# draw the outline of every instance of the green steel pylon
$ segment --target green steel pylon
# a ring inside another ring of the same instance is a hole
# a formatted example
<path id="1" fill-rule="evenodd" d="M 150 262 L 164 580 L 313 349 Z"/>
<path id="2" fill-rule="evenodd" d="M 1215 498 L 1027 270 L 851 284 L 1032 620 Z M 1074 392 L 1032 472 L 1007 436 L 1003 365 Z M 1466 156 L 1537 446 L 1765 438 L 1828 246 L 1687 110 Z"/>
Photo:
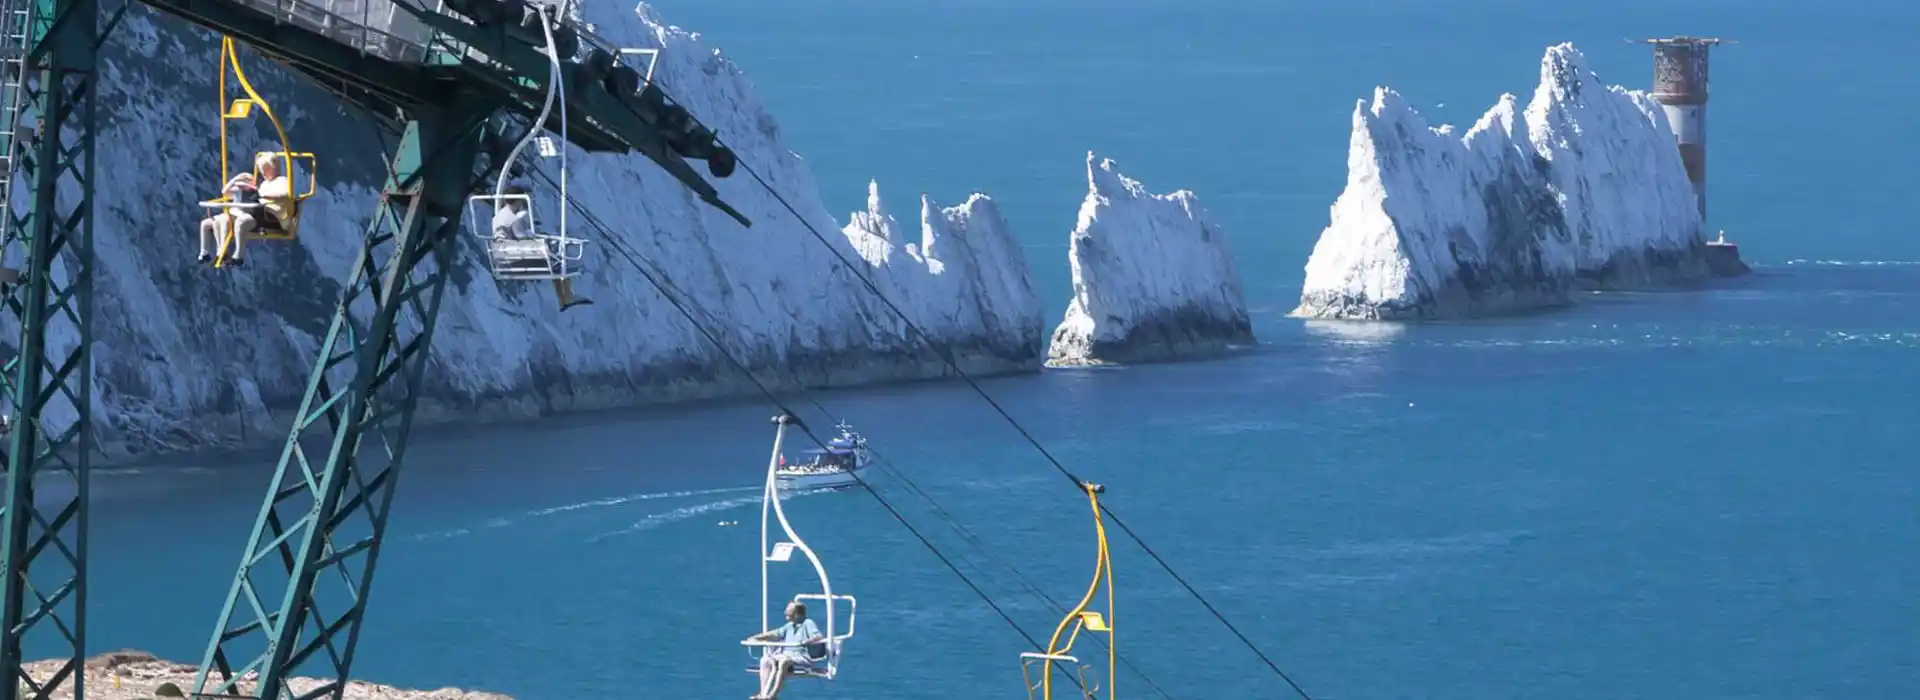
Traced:
<path id="1" fill-rule="evenodd" d="M 0 103 L 6 159 L 6 250 L 4 275 L 5 307 L 20 325 L 18 341 L 6 358 L 3 377 L 6 495 L 0 511 L 5 570 L 0 589 L 0 700 L 48 697 L 68 682 L 74 697 L 82 697 L 88 479 L 93 446 L 90 357 L 93 260 L 92 177 L 94 150 L 96 54 L 102 35 L 98 0 L 8 0 L 0 5 Z M 32 677 L 23 667 L 28 642 L 63 662 L 49 673 Z"/>
<path id="2" fill-rule="evenodd" d="M 347 679 L 409 431 L 432 336 L 456 249 L 466 195 L 479 187 L 485 172 L 476 174 L 483 131 L 494 106 L 476 95 L 464 94 L 436 112 L 417 114 L 407 125 L 392 162 L 393 170 L 315 367 L 307 391 L 194 686 L 195 695 L 276 698 L 291 694 L 285 681 L 299 674 L 329 681 L 296 697 L 338 697 Z M 295 673 L 317 656 L 326 663 L 309 674 Z"/>

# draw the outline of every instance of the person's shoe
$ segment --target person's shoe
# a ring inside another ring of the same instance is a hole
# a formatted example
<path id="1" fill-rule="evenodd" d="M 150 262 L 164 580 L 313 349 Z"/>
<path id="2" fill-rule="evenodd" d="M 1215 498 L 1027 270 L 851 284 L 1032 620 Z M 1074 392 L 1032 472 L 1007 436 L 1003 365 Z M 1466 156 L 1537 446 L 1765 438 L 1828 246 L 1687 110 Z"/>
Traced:
<path id="1" fill-rule="evenodd" d="M 199 264 L 208 264 L 213 260 L 213 256 L 208 253 L 200 253 L 195 261 Z"/>
<path id="2" fill-rule="evenodd" d="M 244 260 L 239 257 L 234 257 L 229 259 L 226 263 L 227 266 L 236 267 L 240 267 L 244 265 Z"/>
<path id="3" fill-rule="evenodd" d="M 563 312 L 569 309 L 578 306 L 591 305 L 594 303 L 590 298 L 579 297 L 568 303 L 562 305 L 560 310 Z"/>

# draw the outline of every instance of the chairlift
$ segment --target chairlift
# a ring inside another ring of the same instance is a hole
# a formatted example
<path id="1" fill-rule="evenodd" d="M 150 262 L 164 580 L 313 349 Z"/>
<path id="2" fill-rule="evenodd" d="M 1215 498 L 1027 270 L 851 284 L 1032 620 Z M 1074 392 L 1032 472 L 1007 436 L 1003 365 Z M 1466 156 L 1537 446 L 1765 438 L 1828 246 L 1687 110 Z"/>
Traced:
<path id="1" fill-rule="evenodd" d="M 258 164 L 263 160 L 277 161 L 280 176 L 288 182 L 288 194 L 280 201 L 282 213 L 277 214 L 259 196 L 258 190 L 250 187 L 234 193 L 223 192 L 198 204 L 211 212 L 245 212 L 254 218 L 256 226 L 247 239 L 291 240 L 297 237 L 303 203 L 317 193 L 317 160 L 315 154 L 293 151 L 285 131 L 268 103 L 251 85 L 237 57 L 237 44 L 231 36 L 223 36 L 219 65 L 220 145 L 221 179 L 218 188 L 224 190 L 230 179 L 230 142 L 228 131 L 230 122 L 251 120 L 256 107 L 271 123 L 280 143 L 280 150 L 257 152 L 251 166 L 256 185 L 260 177 Z M 220 267 L 235 257 L 237 225 L 234 217 L 227 217 L 225 229 L 219 235 L 219 250 L 213 266 Z M 229 69 L 244 96 L 229 101 L 227 84 Z M 299 172 L 306 174 L 306 187 L 303 192 L 293 184 Z"/>
<path id="2" fill-rule="evenodd" d="M 1106 491 L 1104 486 L 1082 481 L 1081 487 L 1088 497 L 1092 508 L 1097 542 L 1096 565 L 1092 581 L 1085 595 L 1060 621 L 1045 652 L 1027 652 L 1020 655 L 1023 678 L 1027 687 L 1029 700 L 1051 700 L 1054 664 L 1072 665 L 1079 681 L 1082 696 L 1090 700 L 1097 698 L 1100 688 L 1088 674 L 1091 667 L 1072 654 L 1073 645 L 1083 631 L 1107 634 L 1108 667 L 1109 675 L 1105 688 L 1107 697 L 1112 698 L 1117 656 L 1113 626 L 1112 571 L 1108 543 L 1104 526 L 1104 515 L 1098 496 Z M 1104 616 L 1100 611 L 1089 610 L 1103 587 L 1106 591 L 1106 610 Z"/>
<path id="3" fill-rule="evenodd" d="M 762 526 L 760 560 L 762 584 L 761 609 L 762 615 L 761 630 L 772 630 L 770 612 L 775 601 L 769 594 L 769 563 L 789 563 L 795 551 L 799 552 L 813 568 L 819 580 L 820 592 L 794 595 L 786 604 L 816 602 L 823 611 L 823 641 L 805 649 L 806 663 L 793 665 L 793 676 L 831 681 L 837 676 L 844 643 L 854 635 L 857 601 L 854 596 L 834 592 L 830 579 L 819 557 L 792 528 L 781 505 L 776 473 L 780 465 L 781 448 L 789 425 L 799 425 L 799 418 L 783 413 L 771 419 L 777 426 L 772 455 L 769 460 L 762 497 Z M 771 649 L 792 648 L 800 645 L 750 638 L 741 642 L 756 661 Z M 846 610 L 846 628 L 842 634 L 837 627 L 837 608 L 843 604 Z M 770 543 L 776 523 L 784 540 Z M 759 674 L 760 668 L 750 666 L 748 673 Z"/>
<path id="4" fill-rule="evenodd" d="M 557 284 L 580 275 L 586 241 L 570 236 L 567 224 L 567 186 L 569 177 L 566 148 L 552 138 L 539 132 L 558 103 L 561 142 L 567 139 L 566 101 L 558 98 L 565 90 L 561 58 L 555 42 L 553 6 L 532 2 L 531 9 L 538 14 L 546 42 L 550 68 L 549 86 L 539 116 L 531 123 L 526 134 L 506 156 L 506 163 L 513 163 L 529 143 L 535 144 L 537 154 L 545 158 L 560 158 L 559 188 L 562 201 L 557 232 L 543 231 L 536 220 L 530 191 L 510 192 L 507 182 L 510 168 L 503 165 L 494 193 L 471 196 L 468 204 L 474 231 L 486 240 L 490 268 L 496 281 L 553 281 Z"/>

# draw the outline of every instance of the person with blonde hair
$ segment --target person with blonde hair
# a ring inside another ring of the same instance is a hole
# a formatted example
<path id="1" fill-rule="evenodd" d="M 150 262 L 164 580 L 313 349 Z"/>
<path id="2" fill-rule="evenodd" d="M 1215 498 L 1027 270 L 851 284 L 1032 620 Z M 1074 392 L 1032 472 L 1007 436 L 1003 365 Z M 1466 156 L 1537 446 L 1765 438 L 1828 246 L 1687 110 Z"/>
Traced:
<path id="1" fill-rule="evenodd" d="M 222 238 L 230 240 L 224 255 L 230 265 L 243 265 L 244 241 L 259 230 L 284 230 L 282 223 L 290 215 L 293 205 L 293 196 L 289 179 L 281 171 L 280 164 L 272 153 L 262 152 L 255 156 L 254 168 L 258 176 L 251 172 L 240 173 L 229 180 L 222 191 L 236 203 L 258 203 L 255 207 L 245 208 L 233 207 L 208 217 L 200 222 L 200 244 L 198 263 L 208 263 L 220 252 Z"/>

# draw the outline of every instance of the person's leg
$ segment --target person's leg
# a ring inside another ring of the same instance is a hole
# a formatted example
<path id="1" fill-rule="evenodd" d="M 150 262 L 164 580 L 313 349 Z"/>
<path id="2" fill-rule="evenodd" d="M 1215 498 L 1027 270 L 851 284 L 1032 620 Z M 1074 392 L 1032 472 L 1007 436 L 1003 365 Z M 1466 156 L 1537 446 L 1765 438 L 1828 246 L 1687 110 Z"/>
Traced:
<path id="1" fill-rule="evenodd" d="M 243 263 L 244 243 L 256 228 L 258 224 L 256 219 L 251 214 L 244 212 L 235 212 L 235 224 L 233 228 L 233 232 L 226 256 L 229 264 L 238 265 Z"/>
<path id="2" fill-rule="evenodd" d="M 200 242 L 197 262 L 204 263 L 211 261 L 218 246 L 217 239 L 217 232 L 225 227 L 226 219 L 225 214 L 217 214 L 203 219 L 200 223 Z"/>
<path id="3" fill-rule="evenodd" d="M 773 676 L 771 687 L 764 693 L 765 700 L 776 700 L 786 680 L 793 672 L 793 660 L 781 657 L 777 662 L 777 672 Z"/>
<path id="4" fill-rule="evenodd" d="M 575 296 L 572 289 L 572 278 L 563 278 L 553 280 L 560 306 L 560 310 L 563 311 L 578 306 L 592 304 L 592 300 L 587 298 Z"/>
<path id="5" fill-rule="evenodd" d="M 780 670 L 775 655 L 771 649 L 764 649 L 759 664 L 759 678 L 760 682 L 759 691 L 752 697 L 757 700 L 768 697 L 769 690 L 774 687 Z"/>

